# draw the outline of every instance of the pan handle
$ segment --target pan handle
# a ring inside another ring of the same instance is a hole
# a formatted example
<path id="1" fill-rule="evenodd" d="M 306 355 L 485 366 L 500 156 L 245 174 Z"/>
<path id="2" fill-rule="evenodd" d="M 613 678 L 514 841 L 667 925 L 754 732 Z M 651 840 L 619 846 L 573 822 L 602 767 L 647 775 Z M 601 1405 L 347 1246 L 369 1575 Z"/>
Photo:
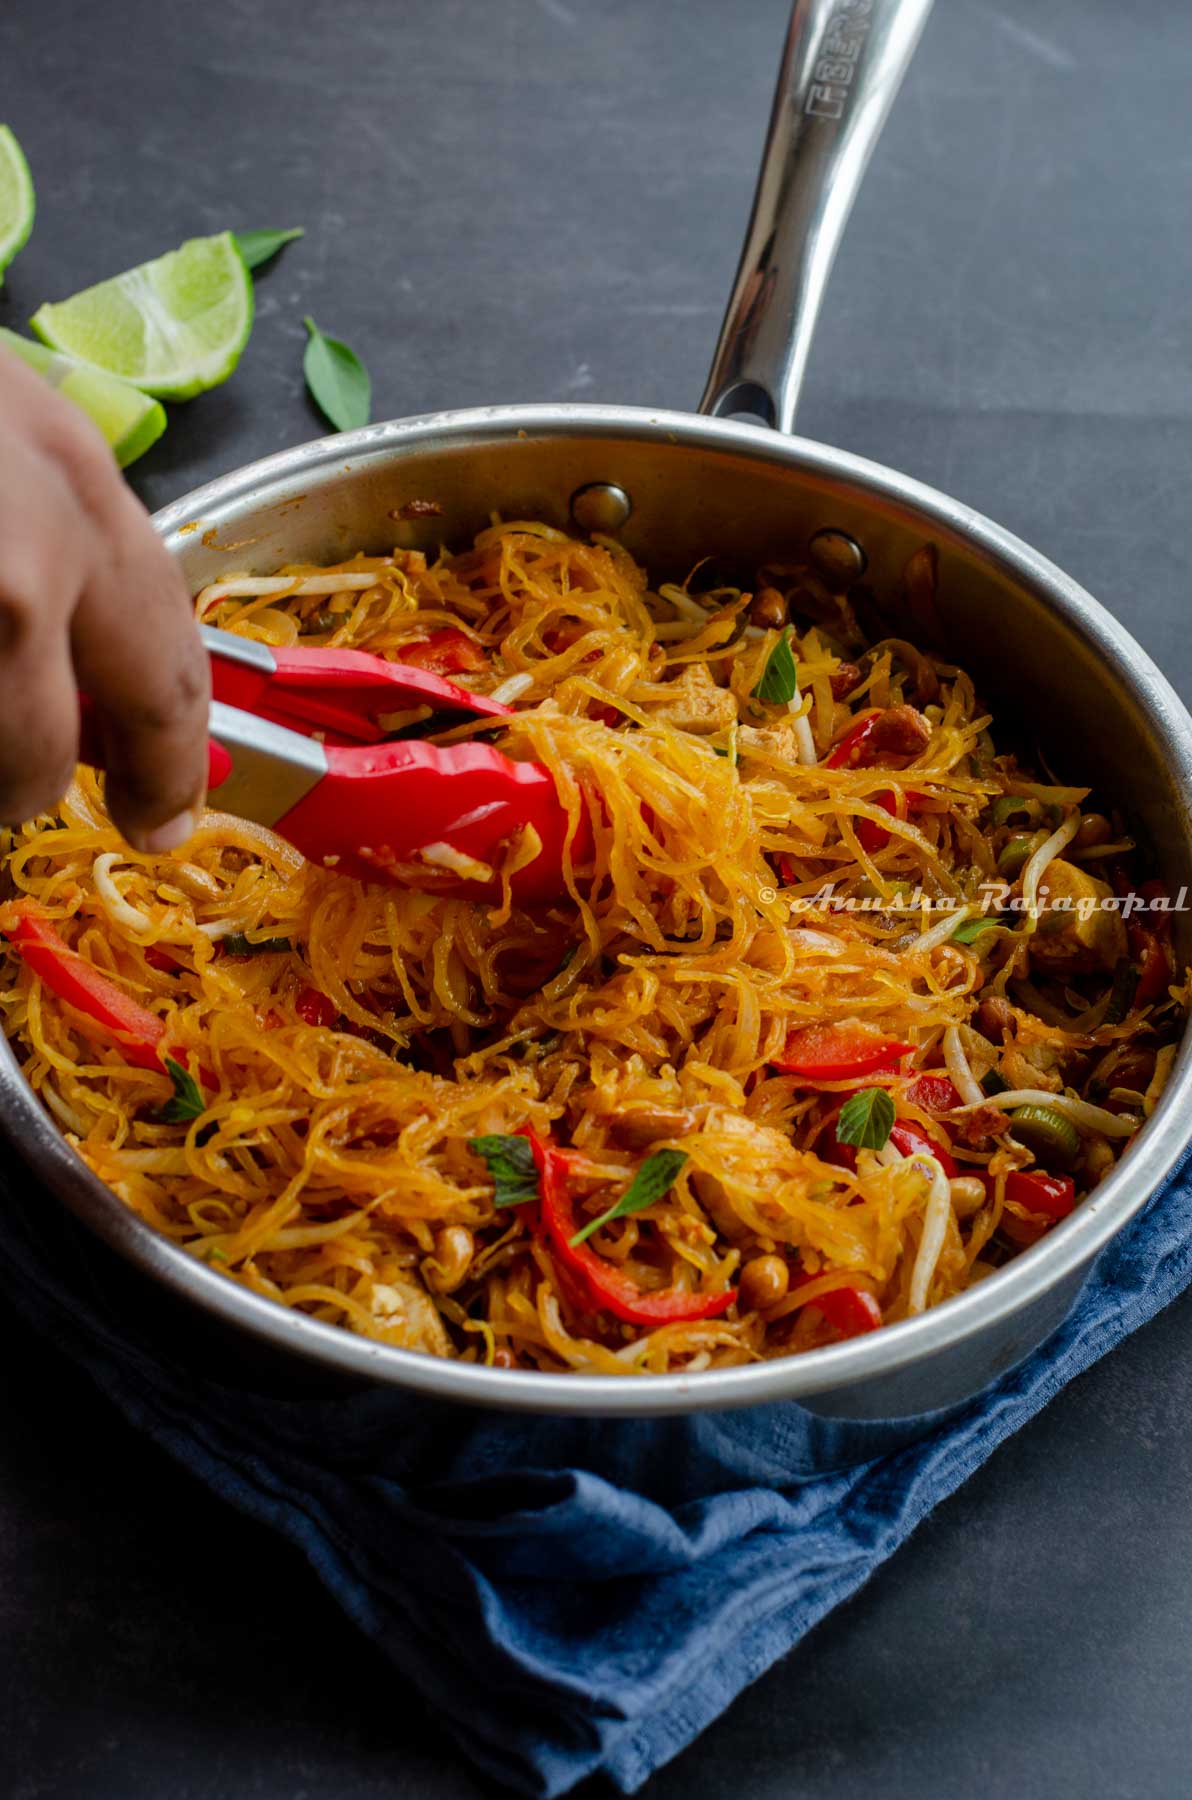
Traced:
<path id="1" fill-rule="evenodd" d="M 838 245 L 863 174 L 930 11 L 931 0 L 795 0 L 746 239 L 700 411 L 706 415 L 752 412 L 781 432 L 790 434 L 814 330 Z"/>

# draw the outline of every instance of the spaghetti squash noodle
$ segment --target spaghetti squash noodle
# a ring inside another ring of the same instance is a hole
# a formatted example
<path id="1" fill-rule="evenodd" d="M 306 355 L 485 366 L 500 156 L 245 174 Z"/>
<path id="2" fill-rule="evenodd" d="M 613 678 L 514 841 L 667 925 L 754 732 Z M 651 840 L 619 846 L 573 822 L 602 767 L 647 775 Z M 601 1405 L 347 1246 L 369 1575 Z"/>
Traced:
<path id="1" fill-rule="evenodd" d="M 196 1257 L 273 1301 L 398 1347 L 501 1366 L 627 1374 L 698 1370 L 807 1350 L 940 1305 L 1054 1227 L 1117 1161 L 1159 1096 L 1188 1000 L 1158 887 L 1134 879 L 1135 849 L 1120 817 L 1090 809 L 1087 790 L 1039 778 L 1004 746 L 967 673 L 903 637 L 868 597 L 834 592 L 808 567 L 766 567 L 749 589 L 706 586 L 706 570 L 658 589 L 614 540 L 579 541 L 536 522 L 499 522 L 465 551 L 431 561 L 411 550 L 263 577 L 229 573 L 197 597 L 202 620 L 269 644 L 351 647 L 432 669 L 514 706 L 512 718 L 445 724 L 422 708 L 386 719 L 386 729 L 458 743 L 484 730 L 505 754 L 545 764 L 576 827 L 560 900 L 521 909 L 507 877 L 534 845 L 511 846 L 501 895 L 473 899 L 435 885 L 366 886 L 312 864 L 268 829 L 211 809 L 184 850 L 152 857 L 129 849 L 106 816 L 100 777 L 82 767 L 57 812 L 6 835 L 4 1024 L 30 1083 L 81 1156 L 135 1214 Z M 929 545 L 907 566 L 905 599 L 921 619 L 937 578 Z"/>

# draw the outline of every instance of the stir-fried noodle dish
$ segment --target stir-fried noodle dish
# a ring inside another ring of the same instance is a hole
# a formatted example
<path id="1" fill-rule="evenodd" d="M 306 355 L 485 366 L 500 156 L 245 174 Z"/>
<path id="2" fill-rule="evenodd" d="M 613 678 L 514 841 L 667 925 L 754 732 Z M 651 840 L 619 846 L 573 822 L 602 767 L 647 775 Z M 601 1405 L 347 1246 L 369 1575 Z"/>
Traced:
<path id="1" fill-rule="evenodd" d="M 498 522 L 462 554 L 358 556 L 334 569 L 290 567 L 271 580 L 230 575 L 198 596 L 203 621 L 275 646 L 353 647 L 437 673 L 514 706 L 506 721 L 409 711 L 384 725 L 446 745 L 478 736 L 551 770 L 571 826 L 558 898 L 520 904 L 509 874 L 534 848 L 512 841 L 502 868 L 426 868 L 400 885 L 364 884 L 311 862 L 269 829 L 211 809 L 185 849 L 155 857 L 130 850 L 105 815 L 101 778 L 83 767 L 59 809 L 6 837 L 4 1026 L 33 1088 L 87 1164 L 137 1216 L 222 1274 L 281 1304 L 394 1346 L 501 1367 L 622 1374 L 699 1370 L 801 1352 L 917 1315 L 983 1280 L 1068 1215 L 1124 1154 L 1162 1092 L 1189 996 L 1171 947 L 1169 901 L 1141 864 L 1125 822 L 1004 743 L 969 674 L 931 650 L 936 554 L 924 545 L 893 596 L 838 592 L 810 566 L 765 566 L 748 589 L 712 586 L 706 567 L 657 590 L 617 542 Z"/>

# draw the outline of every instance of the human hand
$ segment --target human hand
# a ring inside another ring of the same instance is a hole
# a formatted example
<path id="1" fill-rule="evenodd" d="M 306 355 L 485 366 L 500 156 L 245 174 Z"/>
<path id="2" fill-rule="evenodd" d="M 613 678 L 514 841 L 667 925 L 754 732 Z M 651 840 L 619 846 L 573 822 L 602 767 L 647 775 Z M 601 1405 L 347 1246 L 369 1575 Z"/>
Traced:
<path id="1" fill-rule="evenodd" d="M 15 825 L 53 807 L 68 787 L 79 753 L 79 689 L 90 696 L 103 749 L 108 807 L 117 826 L 134 848 L 159 852 L 182 845 L 194 829 L 205 791 L 209 672 L 185 583 L 140 504 L 121 477 L 108 447 L 84 415 L 8 351 L 0 349 L 0 820 Z"/>

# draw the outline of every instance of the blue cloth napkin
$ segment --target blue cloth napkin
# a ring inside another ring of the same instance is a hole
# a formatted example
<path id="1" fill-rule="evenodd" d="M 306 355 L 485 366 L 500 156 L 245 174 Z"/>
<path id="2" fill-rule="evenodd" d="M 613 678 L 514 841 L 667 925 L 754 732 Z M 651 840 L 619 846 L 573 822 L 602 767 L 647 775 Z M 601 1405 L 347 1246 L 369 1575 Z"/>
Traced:
<path id="1" fill-rule="evenodd" d="M 166 1333 L 143 1292 L 129 1301 L 126 1271 L 16 1169 L 10 1168 L 0 1210 L 0 1274 L 12 1303 L 75 1356 L 131 1419 L 220 1494 L 296 1542 L 338 1602 L 449 1725 L 463 1750 L 489 1773 L 524 1794 L 558 1796 L 598 1769 L 629 1793 L 700 1733 L 738 1693 L 858 1587 L 930 1511 L 1067 1382 L 1159 1310 L 1192 1280 L 1192 1163 L 1188 1163 L 1102 1255 L 1070 1316 L 1041 1349 L 973 1402 L 934 1419 L 865 1426 L 816 1419 L 792 1402 L 736 1413 L 636 1422 L 517 1418 L 437 1405 L 381 1389 L 294 1400 L 229 1376 L 193 1348 L 193 1322 Z"/>

